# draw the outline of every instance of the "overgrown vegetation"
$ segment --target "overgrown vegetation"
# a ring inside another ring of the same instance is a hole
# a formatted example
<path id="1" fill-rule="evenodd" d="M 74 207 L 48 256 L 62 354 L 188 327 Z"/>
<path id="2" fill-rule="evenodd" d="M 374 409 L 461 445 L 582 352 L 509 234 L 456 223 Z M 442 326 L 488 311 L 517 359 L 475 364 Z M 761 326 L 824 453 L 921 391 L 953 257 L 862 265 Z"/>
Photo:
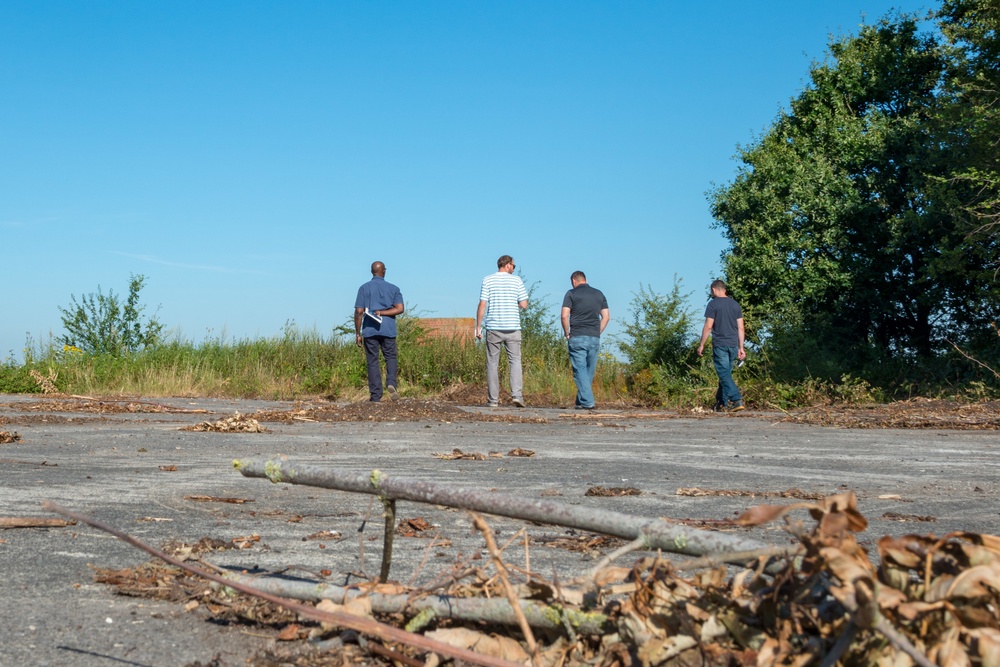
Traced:
<path id="1" fill-rule="evenodd" d="M 130 275 L 129 292 L 123 304 L 113 289 L 104 294 L 99 286 L 97 292 L 81 296 L 80 301 L 72 294 L 70 308 L 59 308 L 63 325 L 67 333 L 58 339 L 68 349 L 76 349 L 90 354 L 120 357 L 154 346 L 159 340 L 163 327 L 154 316 L 143 321 L 142 314 L 144 307 L 140 301 L 140 293 L 144 285 L 145 275 Z"/>
<path id="2" fill-rule="evenodd" d="M 928 18 L 893 13 L 851 35 L 832 38 L 827 58 L 810 69 L 810 82 L 764 134 L 738 151 L 741 166 L 735 180 L 708 194 L 716 224 L 730 243 L 723 257 L 724 277 L 744 310 L 749 358 L 735 377 L 750 407 L 785 408 L 822 402 L 871 402 L 919 395 L 982 400 L 1000 395 L 1000 293 L 995 286 L 1000 270 L 1000 51 L 1000 5 L 990 0 L 947 0 Z M 357 399 L 365 393 L 364 355 L 338 330 L 326 336 L 287 325 L 282 335 L 269 339 L 194 343 L 162 340 L 163 325 L 154 317 L 143 320 L 140 297 L 144 276 L 131 276 L 128 298 L 122 302 L 114 292 L 90 294 L 60 312 L 67 333 L 47 343 L 27 345 L 24 364 L 0 364 L 0 392 L 52 390 L 76 393 L 194 394 L 290 398 L 315 395 Z M 677 279 L 667 294 L 641 283 L 628 309 L 613 306 L 614 317 L 628 313 L 620 339 L 605 342 L 594 389 L 599 402 L 703 408 L 711 405 L 717 381 L 709 359 L 695 354 L 700 317 Z M 413 316 L 400 318 L 401 388 L 405 395 L 431 395 L 457 385 L 483 385 L 485 378 L 484 351 L 472 341 L 430 339 Z M 523 321 L 523 361 L 529 401 L 568 405 L 575 394 L 565 343 L 556 325 L 556 307 L 536 295 L 538 284 L 533 282 Z M 624 356 L 621 361 L 606 352 L 614 346 Z"/>
<path id="3" fill-rule="evenodd" d="M 1000 6 L 987 0 L 949 0 L 928 24 L 915 16 L 891 14 L 853 35 L 832 39 L 826 60 L 812 66 L 809 83 L 761 137 L 739 151 L 740 170 L 736 180 L 709 193 L 714 217 L 731 245 L 722 258 L 732 295 L 742 303 L 751 335 L 765 353 L 761 374 L 776 383 L 839 382 L 842 377 L 859 378 L 889 396 L 940 391 L 976 380 L 982 372 L 955 348 L 995 368 L 1000 360 L 1000 346 L 989 325 L 1000 318 L 1000 293 L 995 289 L 1000 253 L 996 224 L 1000 189 L 996 144 L 1000 138 L 1000 48 L 996 31 Z"/>

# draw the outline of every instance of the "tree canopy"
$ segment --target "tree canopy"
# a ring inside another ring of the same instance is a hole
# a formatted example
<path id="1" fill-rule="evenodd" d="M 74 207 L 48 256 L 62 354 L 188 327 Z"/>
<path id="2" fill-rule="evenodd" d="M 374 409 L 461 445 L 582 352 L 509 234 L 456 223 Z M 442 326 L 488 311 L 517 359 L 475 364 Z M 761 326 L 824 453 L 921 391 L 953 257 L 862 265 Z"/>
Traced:
<path id="1" fill-rule="evenodd" d="M 999 256 L 995 234 L 974 233 L 975 208 L 997 211 L 996 189 L 989 195 L 999 123 L 987 122 L 968 107 L 971 94 L 983 96 L 982 106 L 996 103 L 981 83 L 1000 72 L 996 41 L 997 11 L 976 0 L 952 0 L 936 15 L 938 30 L 923 30 L 919 17 L 894 13 L 850 36 L 832 39 L 826 60 L 811 67 L 809 83 L 764 134 L 737 152 L 741 163 L 735 180 L 708 193 L 713 216 L 730 244 L 722 259 L 726 277 L 761 340 L 782 353 L 786 369 L 797 374 L 839 375 L 893 360 L 912 365 L 940 356 L 954 343 L 971 344 L 1000 316 L 1000 299 L 993 288 Z"/>

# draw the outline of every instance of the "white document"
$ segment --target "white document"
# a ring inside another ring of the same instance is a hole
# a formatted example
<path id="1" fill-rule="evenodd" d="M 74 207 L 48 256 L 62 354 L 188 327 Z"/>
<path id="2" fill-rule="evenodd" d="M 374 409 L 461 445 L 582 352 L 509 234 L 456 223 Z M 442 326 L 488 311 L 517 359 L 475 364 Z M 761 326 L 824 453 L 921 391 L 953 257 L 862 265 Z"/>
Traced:
<path id="1" fill-rule="evenodd" d="M 382 317 L 374 314 L 370 312 L 368 308 L 365 308 L 364 312 L 364 316 L 368 317 L 380 324 L 382 323 Z"/>

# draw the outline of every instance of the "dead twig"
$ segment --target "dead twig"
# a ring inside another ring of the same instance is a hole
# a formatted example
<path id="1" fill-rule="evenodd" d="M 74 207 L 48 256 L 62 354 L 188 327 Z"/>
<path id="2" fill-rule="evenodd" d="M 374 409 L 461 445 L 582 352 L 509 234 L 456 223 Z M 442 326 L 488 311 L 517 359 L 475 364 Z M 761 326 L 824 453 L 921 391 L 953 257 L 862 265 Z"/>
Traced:
<path id="1" fill-rule="evenodd" d="M 480 514 L 472 513 L 474 524 L 483 536 L 495 567 L 498 573 L 508 600 L 514 612 L 528 647 L 533 662 L 538 665 L 538 646 L 535 640 L 534 635 L 521 609 L 519 601 L 510 582 L 507 571 L 496 544 L 492 530 Z"/>
<path id="2" fill-rule="evenodd" d="M 180 561 L 103 522 L 64 508 L 51 501 L 45 501 L 42 506 L 46 510 L 56 513 L 110 534 L 127 543 L 169 564 L 215 582 L 279 605 L 308 619 L 344 627 L 381 640 L 407 645 L 419 650 L 432 652 L 485 667 L 523 667 L 515 663 L 451 646 L 418 634 L 411 633 L 379 622 L 375 620 L 341 611 L 321 611 L 314 607 L 266 593 L 246 584 L 216 574 L 188 563 Z"/>
<path id="3" fill-rule="evenodd" d="M 946 340 L 957 352 L 967 359 L 992 373 L 994 377 L 1000 379 L 1000 374 L 995 370 L 986 364 L 971 356 L 961 349 L 953 342 L 947 339 Z"/>

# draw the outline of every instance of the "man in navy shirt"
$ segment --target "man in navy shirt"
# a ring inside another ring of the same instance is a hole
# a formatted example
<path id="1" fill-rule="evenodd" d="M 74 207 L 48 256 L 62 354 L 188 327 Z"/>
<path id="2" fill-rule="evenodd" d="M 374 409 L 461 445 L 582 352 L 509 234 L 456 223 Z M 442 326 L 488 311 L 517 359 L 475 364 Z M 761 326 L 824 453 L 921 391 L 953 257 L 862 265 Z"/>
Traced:
<path id="1" fill-rule="evenodd" d="M 576 409 L 594 410 L 595 400 L 592 387 L 599 353 L 600 337 L 609 322 L 609 312 L 607 300 L 602 292 L 588 285 L 586 275 L 581 271 L 575 271 L 571 276 L 572 289 L 565 294 L 561 311 L 561 321 L 563 332 L 568 341 L 568 349 L 575 383 L 577 387 Z"/>
<path id="2" fill-rule="evenodd" d="M 371 402 L 379 402 L 384 394 L 379 358 L 380 349 L 385 360 L 386 370 L 386 388 L 392 398 L 398 397 L 397 386 L 397 352 L 396 341 L 397 331 L 395 317 L 404 312 L 403 299 L 399 288 L 385 280 L 386 267 L 382 261 L 375 261 L 371 266 L 372 279 L 359 288 L 355 304 L 354 319 L 357 346 L 364 348 L 366 354 L 368 382 Z"/>
<path id="3" fill-rule="evenodd" d="M 703 356 L 704 348 L 710 334 L 712 335 L 713 361 L 719 380 L 715 408 L 716 412 L 729 411 L 733 412 L 745 410 L 741 394 L 732 377 L 732 371 L 736 361 L 745 359 L 746 355 L 744 347 L 744 322 L 740 305 L 734 300 L 727 296 L 726 285 L 722 280 L 714 280 L 711 285 L 712 299 L 706 308 L 705 315 L 706 319 L 697 351 L 698 356 Z"/>

